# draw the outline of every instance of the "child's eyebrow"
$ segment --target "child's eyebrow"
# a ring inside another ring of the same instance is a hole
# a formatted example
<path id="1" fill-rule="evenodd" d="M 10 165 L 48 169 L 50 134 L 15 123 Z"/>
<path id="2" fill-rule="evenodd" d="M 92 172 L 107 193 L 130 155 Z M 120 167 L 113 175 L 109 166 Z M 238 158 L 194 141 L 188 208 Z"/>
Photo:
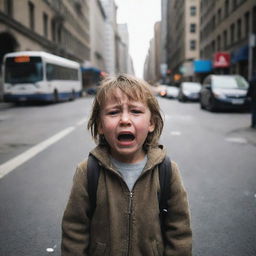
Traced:
<path id="1" fill-rule="evenodd" d="M 121 108 L 121 104 L 117 104 L 119 103 L 115 104 L 109 106 L 105 108 L 106 110 L 114 108 Z"/>

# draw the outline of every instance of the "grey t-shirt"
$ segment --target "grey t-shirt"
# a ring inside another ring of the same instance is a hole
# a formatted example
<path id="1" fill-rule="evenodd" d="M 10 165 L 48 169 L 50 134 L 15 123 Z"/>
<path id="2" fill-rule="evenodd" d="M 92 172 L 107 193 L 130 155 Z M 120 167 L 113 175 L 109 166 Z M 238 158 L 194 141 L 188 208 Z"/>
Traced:
<path id="1" fill-rule="evenodd" d="M 141 161 L 137 163 L 131 164 L 120 162 L 113 158 L 111 158 L 111 160 L 113 164 L 121 174 L 126 183 L 127 184 L 130 191 L 132 190 L 134 184 L 140 175 L 147 161 L 147 156 L 145 156 L 145 158 Z"/>

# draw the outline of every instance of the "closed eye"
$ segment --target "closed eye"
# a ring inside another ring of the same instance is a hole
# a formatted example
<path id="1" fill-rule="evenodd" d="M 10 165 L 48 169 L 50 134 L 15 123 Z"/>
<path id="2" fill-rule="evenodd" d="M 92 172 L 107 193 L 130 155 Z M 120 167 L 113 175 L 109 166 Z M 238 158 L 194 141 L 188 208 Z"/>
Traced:
<path id="1" fill-rule="evenodd" d="M 143 113 L 143 111 L 136 109 L 132 109 L 131 112 L 135 114 L 139 114 Z"/>
<path id="2" fill-rule="evenodd" d="M 117 110 L 114 110 L 107 112 L 107 115 L 116 115 L 121 111 Z"/>

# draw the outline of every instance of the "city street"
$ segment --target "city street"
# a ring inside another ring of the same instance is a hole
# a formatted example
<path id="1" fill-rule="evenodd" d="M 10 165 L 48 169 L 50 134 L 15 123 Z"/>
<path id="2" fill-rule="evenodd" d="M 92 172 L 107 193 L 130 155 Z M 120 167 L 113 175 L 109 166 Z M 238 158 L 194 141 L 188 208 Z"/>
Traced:
<path id="1" fill-rule="evenodd" d="M 0 256 L 23 256 L 60 255 L 61 220 L 70 190 L 76 165 L 86 157 L 95 144 L 86 128 L 88 117 L 92 103 L 93 97 L 86 97 L 70 102 L 45 105 L 11 106 L 0 110 L 0 252 Z M 158 97 L 165 120 L 165 126 L 160 143 L 166 146 L 170 158 L 178 163 L 188 194 L 191 210 L 193 237 L 193 256 L 251 256 L 256 255 L 256 149 L 256 144 L 241 132 L 250 128 L 250 113 L 237 113 L 233 112 L 213 113 L 201 110 L 198 103 L 181 103 L 177 101 Z M 251 131 L 252 136 L 256 136 L 255 132 Z"/>

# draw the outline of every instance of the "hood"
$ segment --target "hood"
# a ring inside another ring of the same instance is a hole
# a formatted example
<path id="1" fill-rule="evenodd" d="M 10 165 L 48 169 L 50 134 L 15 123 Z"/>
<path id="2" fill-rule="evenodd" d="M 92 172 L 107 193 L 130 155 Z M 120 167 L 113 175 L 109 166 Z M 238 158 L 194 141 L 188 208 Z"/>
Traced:
<path id="1" fill-rule="evenodd" d="M 244 96 L 248 93 L 247 92 L 246 90 L 236 89 L 221 89 L 217 88 L 219 89 L 213 89 L 213 92 L 217 94 L 223 94 L 231 96 Z"/>

